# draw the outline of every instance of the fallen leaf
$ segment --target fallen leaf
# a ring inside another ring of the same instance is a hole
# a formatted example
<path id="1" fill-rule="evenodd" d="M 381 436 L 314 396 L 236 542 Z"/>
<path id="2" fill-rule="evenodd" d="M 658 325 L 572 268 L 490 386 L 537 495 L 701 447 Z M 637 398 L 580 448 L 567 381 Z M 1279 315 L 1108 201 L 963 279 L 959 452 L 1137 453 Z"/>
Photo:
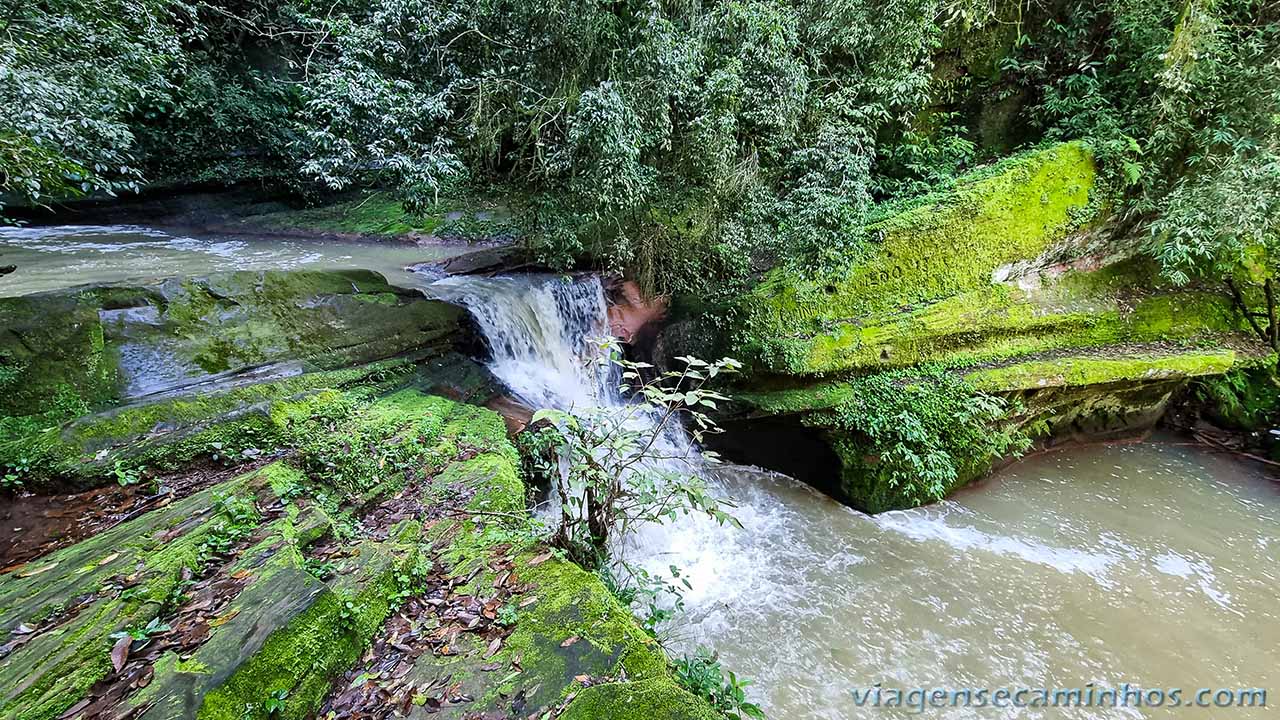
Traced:
<path id="1" fill-rule="evenodd" d="M 553 551 L 548 551 L 531 559 L 528 564 L 532 566 L 540 565 L 553 557 Z"/>
<path id="2" fill-rule="evenodd" d="M 111 659 L 115 672 L 119 672 L 124 666 L 128 659 L 132 638 L 126 635 L 116 641 L 111 651 Z"/>
<path id="3" fill-rule="evenodd" d="M 98 566 L 102 566 L 107 564 L 119 557 L 119 552 L 114 552 L 100 560 L 97 564 Z"/>
<path id="4" fill-rule="evenodd" d="M 236 608 L 210 622 L 209 625 L 212 627 L 218 627 L 225 624 L 239 614 L 240 609 Z"/>
<path id="5" fill-rule="evenodd" d="M 144 688 L 148 686 L 154 677 L 154 665 L 146 667 L 142 674 L 137 681 L 137 686 L 140 688 Z"/>
<path id="6" fill-rule="evenodd" d="M 250 570 L 242 569 L 230 574 L 230 577 L 237 580 L 243 579 L 251 575 Z"/>
<path id="7" fill-rule="evenodd" d="M 492 657 L 501 649 L 502 643 L 502 638 L 500 637 L 494 639 L 489 645 L 486 653 L 484 657 L 487 659 Z"/>
<path id="8" fill-rule="evenodd" d="M 570 646 L 574 644 L 580 640 L 580 636 L 572 636 L 564 640 L 560 645 L 560 647 L 565 648 Z"/>
<path id="9" fill-rule="evenodd" d="M 30 626 L 25 623 L 21 623 L 18 627 L 11 631 L 12 634 L 19 635 L 24 635 L 29 634 L 34 632 L 34 628 Z"/>
<path id="10" fill-rule="evenodd" d="M 581 674 L 573 677 L 574 681 L 583 684 L 587 684 L 591 680 L 591 676 L 586 674 Z"/>
<path id="11" fill-rule="evenodd" d="M 521 601 L 517 606 L 522 609 L 537 602 L 539 598 L 536 596 L 529 596 Z"/>
<path id="12" fill-rule="evenodd" d="M 56 562 L 31 570 L 18 573 L 15 577 L 22 578 L 26 578 L 41 574 L 56 567 L 59 563 Z"/>

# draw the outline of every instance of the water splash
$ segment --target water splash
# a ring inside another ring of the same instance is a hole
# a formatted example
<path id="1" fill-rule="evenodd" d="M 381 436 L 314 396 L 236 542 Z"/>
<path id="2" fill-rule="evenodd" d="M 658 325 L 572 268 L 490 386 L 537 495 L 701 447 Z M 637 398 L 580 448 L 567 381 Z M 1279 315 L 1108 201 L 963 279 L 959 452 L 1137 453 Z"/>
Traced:
<path id="1" fill-rule="evenodd" d="M 676 564 L 693 585 L 672 631 L 676 653 L 704 644 L 717 649 L 726 667 L 758 681 L 748 691 L 775 719 L 845 720 L 866 715 L 850 701 L 850 687 L 978 687 L 1099 684 L 1111 686 L 1137 679 L 1154 685 L 1209 684 L 1222 677 L 1246 677 L 1250 686 L 1266 686 L 1280 665 L 1272 587 L 1279 567 L 1270 541 L 1280 523 L 1274 492 L 1265 482 L 1219 460 L 1204 465 L 1153 447 L 1122 447 L 1047 456 L 1007 469 L 983 486 L 931 507 L 868 518 L 783 475 L 729 466 L 708 475 L 714 491 L 734 499 L 743 530 L 722 527 L 702 516 L 641 528 L 622 543 L 626 556 L 654 573 Z M 439 282 L 433 292 L 469 307 L 493 348 L 492 370 L 530 405 L 568 409 L 624 403 L 613 382 L 588 369 L 599 348 L 588 340 L 607 328 L 603 290 L 596 278 L 455 278 Z M 1085 709 L 1051 713 L 1029 709 L 992 714 L 964 708 L 946 710 L 947 718 L 1130 717 L 1134 711 Z M 1180 627 L 1152 643 L 1153 628 Z M 914 717 L 913 713 L 884 710 L 885 717 Z"/>
<path id="2" fill-rule="evenodd" d="M 491 349 L 490 369 L 518 399 L 531 407 L 565 409 L 620 405 L 624 402 L 602 361 L 601 339 L 607 335 L 607 310 L 604 290 L 599 278 L 588 276 L 567 279 L 548 275 L 528 275 L 513 277 L 452 276 L 428 284 L 427 293 L 465 307 L 475 319 Z"/>

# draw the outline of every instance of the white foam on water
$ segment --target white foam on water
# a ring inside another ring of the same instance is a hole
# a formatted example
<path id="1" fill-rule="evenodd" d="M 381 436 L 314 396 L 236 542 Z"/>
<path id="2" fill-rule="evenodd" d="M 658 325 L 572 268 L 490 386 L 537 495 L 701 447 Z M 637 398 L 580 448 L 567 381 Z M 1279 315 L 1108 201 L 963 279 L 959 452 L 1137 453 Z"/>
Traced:
<path id="1" fill-rule="evenodd" d="M 1267 512 L 1215 492 L 1214 513 L 1226 516 L 1248 572 L 1235 572 L 1236 553 L 1225 552 L 1196 492 L 1215 481 L 1215 473 L 1164 463 L 1153 449 L 1118 449 L 1031 461 L 1019 480 L 1017 466 L 1001 472 L 1010 484 L 993 481 L 963 499 L 871 517 L 842 506 L 792 479 L 750 468 L 726 467 L 705 475 L 715 491 L 738 505 L 730 510 L 744 528 L 721 527 L 706 517 L 685 517 L 663 525 L 638 528 L 619 548 L 628 559 L 655 573 L 675 564 L 693 586 L 671 631 L 677 653 L 704 644 L 722 652 L 725 666 L 757 681 L 747 692 L 778 720 L 848 720 L 863 716 L 914 717 L 914 711 L 855 709 L 848 690 L 883 682 L 885 687 L 1062 686 L 1141 682 L 1153 687 L 1218 682 L 1225 676 L 1251 686 L 1266 686 L 1279 662 L 1273 590 L 1258 589 L 1280 564 L 1274 556 L 1275 502 L 1254 489 L 1240 495 Z M 528 405 L 569 409 L 626 404 L 612 382 L 594 369 L 595 347 L 586 339 L 607 329 L 604 294 L 597 279 L 536 276 L 512 278 L 447 278 L 427 291 L 467 306 L 494 350 L 490 368 Z M 1150 717 L 1135 708 L 1053 710 L 958 708 L 938 712 L 947 718 L 1087 718 Z M 1166 521 L 1193 506 L 1199 514 Z M 1233 605 L 1248 600 L 1249 616 Z"/>

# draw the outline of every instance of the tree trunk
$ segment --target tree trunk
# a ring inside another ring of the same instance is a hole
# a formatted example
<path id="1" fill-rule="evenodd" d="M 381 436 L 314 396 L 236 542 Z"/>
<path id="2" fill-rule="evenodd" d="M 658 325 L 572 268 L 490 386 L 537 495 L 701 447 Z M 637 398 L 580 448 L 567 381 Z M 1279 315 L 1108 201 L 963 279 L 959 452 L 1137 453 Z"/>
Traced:
<path id="1" fill-rule="evenodd" d="M 1267 279 L 1264 284 L 1264 289 L 1267 305 L 1269 341 L 1271 347 L 1277 354 L 1277 373 L 1280 374 L 1280 321 L 1278 323 L 1276 298 L 1272 279 Z"/>
<path id="2" fill-rule="evenodd" d="M 1271 345 L 1271 339 L 1270 328 L 1266 331 L 1260 327 L 1252 312 L 1250 310 L 1242 294 L 1234 282 L 1231 278 L 1227 278 L 1225 282 L 1230 292 L 1234 304 L 1241 313 L 1246 319 L 1251 327 L 1261 340 Z M 1273 312 L 1271 328 L 1275 327 Z"/>

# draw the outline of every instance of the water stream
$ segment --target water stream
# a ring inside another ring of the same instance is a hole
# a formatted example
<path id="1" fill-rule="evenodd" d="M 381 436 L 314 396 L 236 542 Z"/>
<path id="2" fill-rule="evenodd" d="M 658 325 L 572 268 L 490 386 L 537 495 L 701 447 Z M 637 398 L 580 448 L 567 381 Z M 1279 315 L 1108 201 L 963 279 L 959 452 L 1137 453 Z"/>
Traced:
<path id="1" fill-rule="evenodd" d="M 713 646 L 727 667 L 757 682 L 750 691 L 775 720 L 837 720 L 912 712 L 858 709 L 850 692 L 880 683 L 886 688 L 1035 687 L 1136 684 L 1146 688 L 1269 687 L 1273 710 L 1280 697 L 1280 486 L 1257 468 L 1191 447 L 1170 442 L 1083 448 L 1027 459 L 935 506 L 871 517 L 849 509 L 789 478 L 745 467 L 721 467 L 709 477 L 719 492 L 735 500 L 742 531 L 698 519 L 643 529 L 624 550 L 654 570 L 677 564 L 692 582 L 685 615 L 670 629 L 679 650 Z M 622 403 L 613 380 L 590 364 L 607 327 L 604 295 L 598 279 L 534 276 L 432 280 L 403 271 L 406 265 L 431 259 L 430 250 L 351 243 L 190 239 L 145 228 L 0 229 L 0 265 L 17 264 L 20 270 L 0 281 L 0 294 L 22 294 L 86 283 L 234 269 L 364 267 L 469 307 L 492 348 L 491 368 L 520 399 L 534 407 L 575 408 Z M 1178 713 L 1194 717 L 1267 718 L 1265 709 L 1172 710 L 1130 709 L 951 709 L 935 711 L 948 718 L 995 717 L 1139 718 Z"/>
<path id="2" fill-rule="evenodd" d="M 50 226 L 46 227 L 0 227 L 0 266 L 15 265 L 16 271 L 0 278 L 0 294 L 7 296 L 24 295 L 92 283 L 102 283 L 197 275 L 226 271 L 311 269 L 316 270 L 367 269 L 383 273 L 392 283 L 417 283 L 416 276 L 405 269 L 409 265 L 446 258 L 467 250 L 466 246 L 416 246 L 385 243 L 327 240 L 296 240 L 247 236 L 199 238 L 138 226 Z"/>
<path id="3" fill-rule="evenodd" d="M 1160 688 L 1280 687 L 1280 487 L 1256 468 L 1190 446 L 1151 443 L 1084 448 L 1027 459 L 935 506 L 871 517 L 848 508 L 787 477 L 743 467 L 721 467 L 711 475 L 718 492 L 735 500 L 743 530 L 721 527 L 699 517 L 644 529 L 627 543 L 626 553 L 657 571 L 676 564 L 694 585 L 685 596 L 687 612 L 671 630 L 677 650 L 714 647 L 726 666 L 758 682 L 752 692 L 774 719 L 842 720 L 876 712 L 898 717 L 914 711 L 859 709 L 851 692 L 878 684 L 886 688 L 1120 687 L 1123 683 Z M 451 278 L 429 291 L 469 306 L 495 350 L 491 367 L 526 403 L 561 408 L 623 401 L 597 374 L 583 370 L 593 351 L 589 338 L 605 330 L 605 303 L 597 281 L 528 277 L 491 279 Z M 945 717 L 1153 717 L 1165 708 L 950 709 Z M 1232 709 L 1231 717 L 1264 717 L 1263 709 Z M 1223 711 L 1190 710 L 1201 718 Z"/>

